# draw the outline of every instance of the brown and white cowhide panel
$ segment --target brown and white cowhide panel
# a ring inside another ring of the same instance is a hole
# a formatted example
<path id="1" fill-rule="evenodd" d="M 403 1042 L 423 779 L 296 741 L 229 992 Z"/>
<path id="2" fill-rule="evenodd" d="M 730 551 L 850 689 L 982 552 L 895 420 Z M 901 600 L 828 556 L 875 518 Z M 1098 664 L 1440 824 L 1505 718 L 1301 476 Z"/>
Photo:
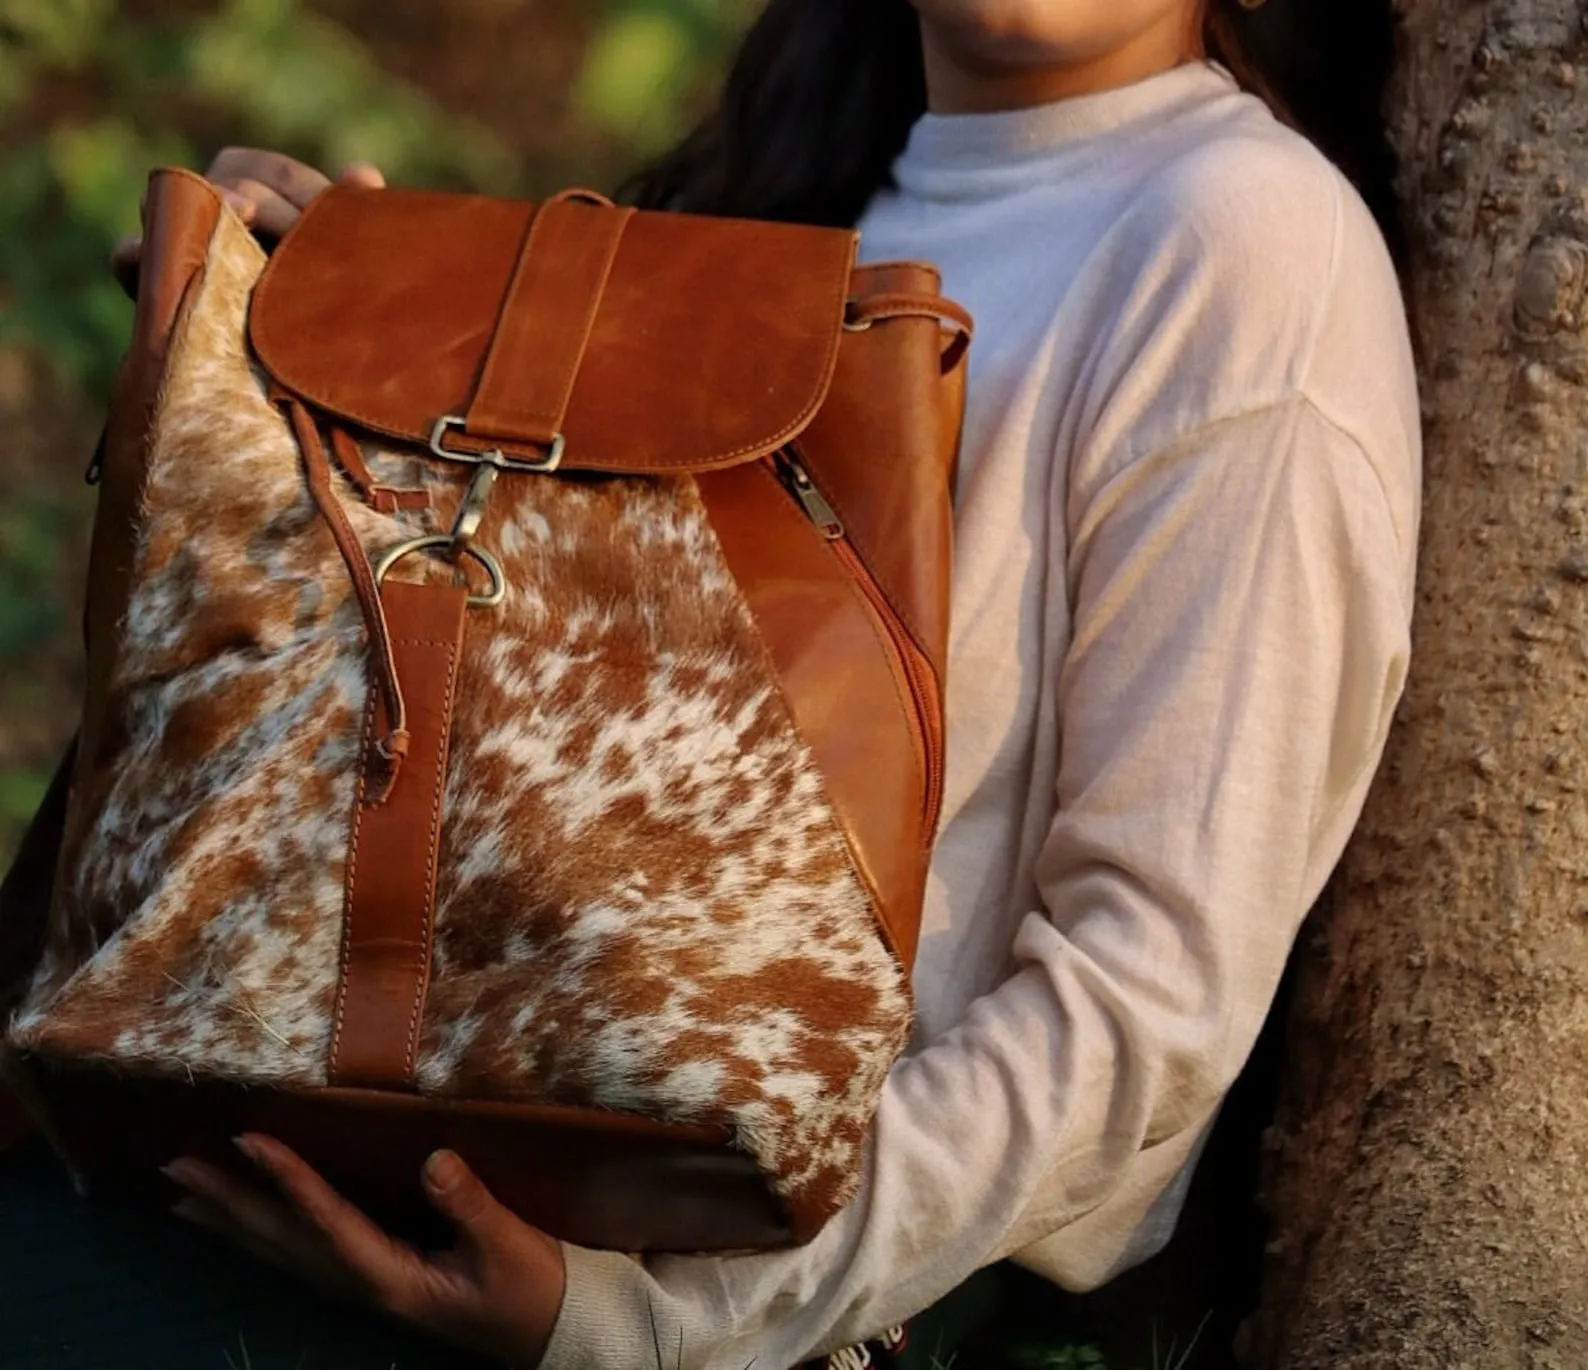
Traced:
<path id="1" fill-rule="evenodd" d="M 445 801 L 434 958 L 417 1071 L 424 1094 L 590 1106 L 683 1122 L 728 1122 L 791 1204 L 825 1211 L 848 1197 L 881 1081 L 909 1031 L 910 997 L 758 636 L 690 480 L 557 479 L 517 474 L 500 480 L 478 543 L 500 556 L 510 589 L 504 606 L 470 612 Z M 123 747 L 117 782 L 60 909 L 49 952 L 12 1034 L 17 1044 L 144 1071 L 295 1085 L 324 1084 L 340 943 L 342 890 L 365 680 L 365 636 L 341 561 L 305 487 L 298 449 L 251 366 L 244 339 L 247 300 L 263 257 L 229 215 L 219 227 L 201 288 L 179 336 L 156 425 L 133 595 L 114 683 Z M 408 452 L 367 451 L 378 479 L 433 487 L 436 514 L 384 516 L 339 489 L 360 536 L 374 555 L 424 527 L 447 526 L 463 476 Z M 394 575 L 451 575 L 450 567 L 411 557 Z"/>
<path id="2" fill-rule="evenodd" d="M 908 994 L 761 644 L 691 481 L 556 481 L 517 477 L 480 537 L 502 555 L 512 591 L 504 628 L 493 635 L 470 625 L 455 731 L 469 757 L 454 756 L 446 799 L 434 971 L 421 1050 L 421 1087 L 443 1095 L 521 1094 L 681 1120 L 731 1120 L 766 1168 L 803 1196 L 840 1193 L 858 1168 L 858 1150 L 877 1092 L 909 1025 Z"/>
<path id="3" fill-rule="evenodd" d="M 290 434 L 251 367 L 244 332 L 247 303 L 265 255 L 229 214 L 218 225 L 199 286 L 178 325 L 153 426 L 130 598 L 111 681 L 112 736 L 120 741 L 116 777 L 57 905 L 45 961 L 11 1034 L 19 1045 L 140 1069 L 296 1084 L 323 1082 L 339 950 L 342 885 L 357 744 L 366 689 L 363 627 L 334 546 L 308 491 Z"/>

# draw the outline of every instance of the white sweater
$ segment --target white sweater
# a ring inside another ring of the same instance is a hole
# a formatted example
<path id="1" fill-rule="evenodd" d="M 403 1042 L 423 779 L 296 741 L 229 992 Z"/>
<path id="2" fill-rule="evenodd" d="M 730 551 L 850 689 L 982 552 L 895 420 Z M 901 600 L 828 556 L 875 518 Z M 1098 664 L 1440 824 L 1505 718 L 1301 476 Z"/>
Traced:
<path id="1" fill-rule="evenodd" d="M 670 1367 L 682 1333 L 684 1367 L 780 1370 L 908 1319 L 985 1265 L 1011 1255 L 1065 1287 L 1091 1288 L 1156 1251 L 1171 1231 L 1198 1143 L 1255 1041 L 1297 931 L 1356 823 L 1406 673 L 1420 499 L 1419 417 L 1412 358 L 1393 269 L 1373 220 L 1339 173 L 1216 68 L 1195 63 L 1124 89 L 1015 113 L 925 118 L 861 229 L 866 259 L 929 258 L 977 320 L 959 490 L 947 728 L 947 795 L 915 976 L 920 1030 L 886 1086 L 860 1196 L 807 1248 L 759 1257 L 633 1259 L 569 1248 L 567 1300 L 544 1367 L 633 1370 L 653 1364 L 651 1311 Z"/>

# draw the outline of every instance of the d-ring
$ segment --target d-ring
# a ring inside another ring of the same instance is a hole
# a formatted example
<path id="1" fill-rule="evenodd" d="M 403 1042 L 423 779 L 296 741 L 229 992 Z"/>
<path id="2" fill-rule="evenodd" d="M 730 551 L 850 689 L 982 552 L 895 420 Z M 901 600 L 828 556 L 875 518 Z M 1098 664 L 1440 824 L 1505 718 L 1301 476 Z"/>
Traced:
<path id="1" fill-rule="evenodd" d="M 495 607 L 504 601 L 506 593 L 505 574 L 498 560 L 489 552 L 472 545 L 462 545 L 450 535 L 429 535 L 404 542 L 390 549 L 373 568 L 377 586 L 381 585 L 386 577 L 399 561 L 416 552 L 445 548 L 470 558 L 486 570 L 492 581 L 489 594 L 471 595 L 466 602 L 472 607 Z"/>

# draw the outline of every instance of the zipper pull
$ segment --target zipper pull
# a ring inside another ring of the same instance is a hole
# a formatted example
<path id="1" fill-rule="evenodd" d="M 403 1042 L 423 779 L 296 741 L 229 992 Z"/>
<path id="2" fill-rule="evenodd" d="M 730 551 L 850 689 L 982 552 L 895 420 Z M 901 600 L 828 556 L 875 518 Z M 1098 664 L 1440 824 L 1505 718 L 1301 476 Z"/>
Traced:
<path id="1" fill-rule="evenodd" d="M 777 466 L 784 483 L 803 508 L 806 514 L 827 541 L 836 541 L 845 537 L 845 530 L 836 512 L 814 483 L 808 473 L 788 450 L 780 450 L 776 455 Z"/>

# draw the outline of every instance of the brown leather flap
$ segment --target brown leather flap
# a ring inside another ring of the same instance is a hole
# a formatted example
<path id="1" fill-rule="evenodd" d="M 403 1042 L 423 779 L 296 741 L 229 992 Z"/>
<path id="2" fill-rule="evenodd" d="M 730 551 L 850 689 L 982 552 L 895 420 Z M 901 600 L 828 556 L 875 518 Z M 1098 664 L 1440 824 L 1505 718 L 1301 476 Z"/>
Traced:
<path id="1" fill-rule="evenodd" d="M 718 470 L 774 451 L 805 429 L 832 384 L 857 240 L 851 231 L 640 212 L 626 226 L 600 295 L 563 420 L 564 469 L 632 474 Z M 278 249 L 254 297 L 250 335 L 260 361 L 278 383 L 313 405 L 369 430 L 427 444 L 439 419 L 468 413 L 537 211 L 530 203 L 417 191 L 338 188 L 317 199 Z M 533 461 L 545 457 L 544 447 L 478 440 L 453 429 L 445 445 L 462 450 L 493 448 Z"/>

